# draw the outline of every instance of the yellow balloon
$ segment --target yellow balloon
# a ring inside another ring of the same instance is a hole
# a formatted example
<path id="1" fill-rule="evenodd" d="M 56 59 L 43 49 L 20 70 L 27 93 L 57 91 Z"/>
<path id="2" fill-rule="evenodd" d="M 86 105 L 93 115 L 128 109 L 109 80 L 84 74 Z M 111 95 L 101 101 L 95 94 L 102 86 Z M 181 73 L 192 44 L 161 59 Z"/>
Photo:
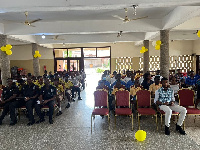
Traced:
<path id="1" fill-rule="evenodd" d="M 157 41 L 156 42 L 157 45 L 161 45 L 161 41 L 159 40 Z"/>
<path id="2" fill-rule="evenodd" d="M 135 134 L 135 138 L 139 141 L 144 141 L 146 138 L 146 132 L 142 130 L 138 130 Z"/>
<path id="3" fill-rule="evenodd" d="M 143 45 L 142 50 L 145 50 L 145 47 Z"/>
<path id="4" fill-rule="evenodd" d="M 34 58 L 38 57 L 36 56 L 38 55 L 34 54 Z"/>
<path id="5" fill-rule="evenodd" d="M 6 49 L 11 50 L 12 48 L 12 47 L 9 43 L 7 46 L 6 44 Z"/>
<path id="6" fill-rule="evenodd" d="M 140 53 L 143 53 L 143 50 L 140 50 Z"/>
<path id="7" fill-rule="evenodd" d="M 7 50 L 6 53 L 8 55 L 12 55 L 12 51 L 11 50 Z"/>
<path id="8" fill-rule="evenodd" d="M 6 47 L 2 46 L 1 49 L 2 51 L 6 51 Z"/>
<path id="9" fill-rule="evenodd" d="M 38 54 L 38 57 L 41 57 L 41 54 Z"/>
<path id="10" fill-rule="evenodd" d="M 161 49 L 160 48 L 160 45 L 156 45 L 155 48 L 157 50 Z"/>
<path id="11" fill-rule="evenodd" d="M 35 51 L 35 54 L 39 54 L 39 51 Z"/>
<path id="12" fill-rule="evenodd" d="M 149 50 L 146 48 L 145 51 L 146 52 Z"/>

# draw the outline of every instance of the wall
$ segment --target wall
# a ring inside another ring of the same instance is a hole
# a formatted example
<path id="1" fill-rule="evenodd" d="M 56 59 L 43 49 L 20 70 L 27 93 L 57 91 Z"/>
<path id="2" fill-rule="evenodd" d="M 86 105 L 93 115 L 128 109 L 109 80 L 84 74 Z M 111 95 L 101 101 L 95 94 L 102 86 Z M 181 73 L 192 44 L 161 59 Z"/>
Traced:
<path id="1" fill-rule="evenodd" d="M 67 46 L 67 48 L 74 47 L 100 47 L 111 46 L 111 71 L 115 71 L 115 66 L 116 58 L 121 57 L 132 57 L 133 63 L 133 67 L 131 67 L 135 70 L 139 70 L 139 57 L 143 57 L 143 54 L 140 54 L 140 50 L 142 46 L 135 46 L 134 42 L 120 42 L 118 43 L 95 43 L 75 44 L 71 44 Z M 16 66 L 21 67 L 25 69 L 29 72 L 33 73 L 32 60 L 32 49 L 30 44 L 28 45 L 23 45 L 13 46 L 13 50 L 12 48 L 13 53 L 10 57 L 11 63 L 11 67 Z M 195 53 L 200 56 L 200 41 L 198 40 L 194 41 L 186 40 L 184 41 L 177 41 L 169 42 L 170 46 L 170 56 L 187 55 L 191 55 Z M 42 56 L 40 59 L 40 66 L 41 76 L 43 73 L 43 68 L 45 64 L 47 68 L 47 71 L 54 71 L 54 66 L 53 49 L 41 47 L 42 46 L 38 46 L 39 51 Z M 152 42 L 150 42 L 149 46 L 149 52 L 150 56 L 159 56 L 160 54 L 160 50 L 155 50 L 153 44 L 152 46 Z M 56 47 L 59 48 L 61 47 Z"/>
<path id="2" fill-rule="evenodd" d="M 10 57 L 10 65 L 11 67 L 15 66 L 26 69 L 27 71 L 33 74 L 33 63 L 32 48 L 30 44 L 26 45 L 14 45 L 12 49 L 13 54 Z M 43 48 L 45 47 L 38 46 L 38 49 L 41 55 L 40 60 L 39 58 L 40 64 L 40 75 L 43 75 L 44 73 L 44 69 L 43 71 L 44 65 L 46 65 L 47 71 L 54 71 L 54 64 L 53 53 L 53 49 Z"/>

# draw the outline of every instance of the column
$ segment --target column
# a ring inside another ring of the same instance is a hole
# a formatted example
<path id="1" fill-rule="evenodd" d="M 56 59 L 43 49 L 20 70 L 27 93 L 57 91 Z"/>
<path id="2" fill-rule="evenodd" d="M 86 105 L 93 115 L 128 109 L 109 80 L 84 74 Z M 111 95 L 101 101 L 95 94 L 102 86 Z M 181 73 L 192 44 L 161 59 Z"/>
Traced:
<path id="1" fill-rule="evenodd" d="M 8 55 L 4 52 L 0 50 L 1 56 L 1 73 L 2 85 L 6 85 L 7 81 L 8 80 L 6 79 L 11 77 L 10 70 L 10 60 Z M 5 35 L 0 35 L 0 47 L 5 46 L 7 43 L 7 36 Z"/>
<path id="2" fill-rule="evenodd" d="M 160 33 L 161 46 L 160 49 L 160 70 L 161 76 L 166 77 L 168 80 L 169 78 L 169 30 L 161 30 Z"/>
<path id="3" fill-rule="evenodd" d="M 36 43 L 32 43 L 32 47 L 33 61 L 33 66 L 34 76 L 36 76 L 36 77 L 40 75 L 40 69 L 39 58 L 37 57 L 38 58 L 34 58 L 35 51 L 38 50 L 37 44 Z"/>
<path id="4" fill-rule="evenodd" d="M 143 44 L 144 42 L 144 47 L 148 49 L 148 51 L 143 54 L 144 62 L 144 63 L 143 66 L 144 64 L 143 69 L 143 73 L 147 73 L 145 72 L 149 71 L 149 40 L 144 40 Z"/>

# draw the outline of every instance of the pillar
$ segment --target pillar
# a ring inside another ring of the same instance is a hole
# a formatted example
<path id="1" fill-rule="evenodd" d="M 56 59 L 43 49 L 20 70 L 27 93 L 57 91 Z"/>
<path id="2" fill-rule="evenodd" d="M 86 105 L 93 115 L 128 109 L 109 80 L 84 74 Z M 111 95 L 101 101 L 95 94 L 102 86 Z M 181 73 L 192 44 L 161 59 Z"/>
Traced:
<path id="1" fill-rule="evenodd" d="M 169 79 L 169 30 L 161 30 L 160 33 L 161 46 L 160 49 L 160 72 L 162 77 L 167 77 L 165 78 Z"/>
<path id="2" fill-rule="evenodd" d="M 38 58 L 34 58 L 35 51 L 38 50 L 38 47 L 36 43 L 32 43 L 32 47 L 33 61 L 33 66 L 34 76 L 36 76 L 36 77 L 40 75 L 40 69 L 39 58 L 37 57 Z"/>
<path id="3" fill-rule="evenodd" d="M 144 42 L 144 47 L 148 49 L 148 51 L 143 54 L 144 62 L 144 63 L 143 66 L 144 64 L 143 69 L 143 73 L 147 73 L 145 72 L 149 71 L 149 40 L 144 40 L 143 44 Z"/>
<path id="4" fill-rule="evenodd" d="M 0 50 L 1 56 L 0 54 L 1 58 L 1 75 L 2 85 L 6 85 L 7 81 L 8 80 L 6 79 L 11 77 L 10 70 L 10 60 L 8 55 L 4 52 Z M 0 47 L 5 46 L 7 43 L 7 36 L 5 35 L 0 35 Z"/>

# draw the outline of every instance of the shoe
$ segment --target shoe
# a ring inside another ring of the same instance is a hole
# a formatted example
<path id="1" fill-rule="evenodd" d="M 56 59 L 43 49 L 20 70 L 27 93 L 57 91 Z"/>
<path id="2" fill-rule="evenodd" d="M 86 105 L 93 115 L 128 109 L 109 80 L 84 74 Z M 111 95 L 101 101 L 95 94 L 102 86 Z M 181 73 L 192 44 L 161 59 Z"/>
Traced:
<path id="1" fill-rule="evenodd" d="M 52 124 L 53 124 L 53 120 L 49 120 L 49 123 Z"/>
<path id="2" fill-rule="evenodd" d="M 186 135 L 185 131 L 181 128 L 182 127 L 176 124 L 176 131 L 179 131 L 181 135 Z"/>
<path id="3" fill-rule="evenodd" d="M 38 124 L 45 121 L 44 117 L 43 119 L 41 119 L 37 121 L 36 120 L 36 124 Z"/>
<path id="4" fill-rule="evenodd" d="M 104 115 L 101 115 L 102 119 L 104 118 Z"/>
<path id="5" fill-rule="evenodd" d="M 82 98 L 80 97 L 78 97 L 78 100 L 82 100 Z"/>
<path id="6" fill-rule="evenodd" d="M 75 100 L 76 99 L 72 98 L 72 102 L 75 102 Z"/>
<path id="7" fill-rule="evenodd" d="M 169 127 L 165 126 L 165 135 L 170 135 L 170 132 Z"/>
<path id="8" fill-rule="evenodd" d="M 70 107 L 70 103 L 69 102 L 65 108 L 69 108 Z"/>
<path id="9" fill-rule="evenodd" d="M 62 112 L 60 111 L 55 115 L 58 116 L 62 114 Z"/>
<path id="10" fill-rule="evenodd" d="M 36 122 L 34 121 L 32 122 L 30 122 L 26 125 L 30 126 L 34 124 Z"/>
<path id="11" fill-rule="evenodd" d="M 12 126 L 14 126 L 17 122 L 18 121 L 13 121 L 15 122 L 11 121 L 10 124 Z"/>

